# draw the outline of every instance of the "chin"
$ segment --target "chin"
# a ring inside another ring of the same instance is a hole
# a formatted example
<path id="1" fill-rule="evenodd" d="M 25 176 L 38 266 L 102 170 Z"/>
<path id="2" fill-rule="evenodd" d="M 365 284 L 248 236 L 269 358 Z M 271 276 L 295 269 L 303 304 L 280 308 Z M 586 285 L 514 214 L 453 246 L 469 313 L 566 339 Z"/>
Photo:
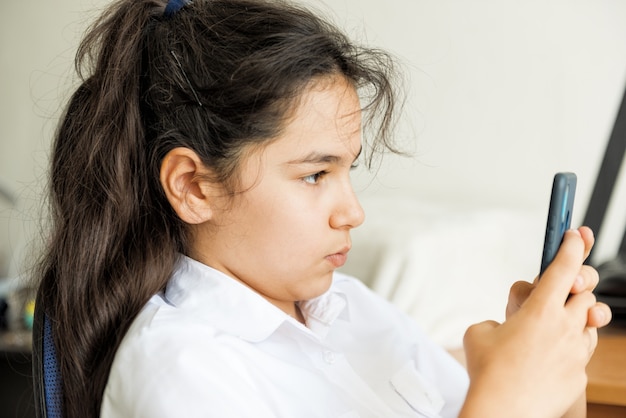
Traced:
<path id="1" fill-rule="evenodd" d="M 308 300 L 313 299 L 320 296 L 325 293 L 329 290 L 332 284 L 333 276 L 333 270 L 327 274 L 321 277 L 316 278 L 314 282 L 316 286 L 309 286 L 308 291 L 305 296 L 300 300 Z"/>

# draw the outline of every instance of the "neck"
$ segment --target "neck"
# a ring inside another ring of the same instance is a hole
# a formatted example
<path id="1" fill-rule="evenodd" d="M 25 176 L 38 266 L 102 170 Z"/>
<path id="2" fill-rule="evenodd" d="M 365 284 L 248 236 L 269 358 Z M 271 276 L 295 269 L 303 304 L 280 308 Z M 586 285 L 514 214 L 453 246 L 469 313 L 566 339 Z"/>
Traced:
<path id="1" fill-rule="evenodd" d="M 306 323 L 303 315 L 298 303 L 296 301 L 294 304 L 294 314 L 290 316 L 292 316 L 301 323 L 305 325 L 306 325 Z"/>

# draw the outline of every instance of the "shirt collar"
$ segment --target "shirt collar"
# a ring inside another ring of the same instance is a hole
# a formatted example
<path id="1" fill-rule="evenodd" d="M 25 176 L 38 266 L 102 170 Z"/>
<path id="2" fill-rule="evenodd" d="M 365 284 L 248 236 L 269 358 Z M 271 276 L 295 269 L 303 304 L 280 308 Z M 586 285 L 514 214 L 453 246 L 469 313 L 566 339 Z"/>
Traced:
<path id="1" fill-rule="evenodd" d="M 299 306 L 306 321 L 307 327 L 321 339 L 325 337 L 336 319 L 341 319 L 349 321 L 349 316 L 348 303 L 346 295 L 331 286 L 331 289 L 318 297 L 310 300 L 300 302 Z"/>
<path id="2" fill-rule="evenodd" d="M 208 322 L 219 331 L 230 334 L 251 342 L 260 342 L 271 336 L 281 325 L 286 324 L 300 328 L 305 333 L 307 329 L 321 339 L 325 337 L 334 321 L 339 318 L 349 320 L 347 297 L 332 286 L 327 292 L 311 300 L 300 302 L 300 307 L 308 327 L 303 327 L 296 320 L 269 302 L 260 295 L 240 282 L 221 272 L 183 255 L 166 287 L 164 296 L 168 303 L 187 312 L 203 322 Z"/>

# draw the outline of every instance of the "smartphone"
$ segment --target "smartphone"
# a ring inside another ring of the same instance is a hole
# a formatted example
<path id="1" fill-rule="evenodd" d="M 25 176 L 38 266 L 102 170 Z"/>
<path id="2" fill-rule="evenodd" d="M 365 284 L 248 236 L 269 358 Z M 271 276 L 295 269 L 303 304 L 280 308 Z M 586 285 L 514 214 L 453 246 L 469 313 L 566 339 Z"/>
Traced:
<path id="1" fill-rule="evenodd" d="M 565 231 L 570 228 L 576 188 L 577 178 L 574 173 L 566 172 L 560 172 L 554 175 L 550 201 L 540 271 L 540 277 L 555 256 L 563 239 Z"/>

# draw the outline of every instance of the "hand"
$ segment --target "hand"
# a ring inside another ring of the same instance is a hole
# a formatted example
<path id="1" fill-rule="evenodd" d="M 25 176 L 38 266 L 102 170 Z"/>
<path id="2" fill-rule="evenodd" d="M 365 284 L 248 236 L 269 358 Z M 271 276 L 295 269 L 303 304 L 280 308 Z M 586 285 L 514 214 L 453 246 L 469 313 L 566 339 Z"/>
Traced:
<path id="1" fill-rule="evenodd" d="M 597 303 L 591 291 L 597 281 L 597 275 L 592 268 L 582 265 L 593 244 L 593 236 L 587 227 L 577 231 L 567 231 L 559 252 L 540 280 L 530 287 L 518 285 L 509 304 L 507 320 L 502 325 L 490 320 L 470 327 L 465 336 L 464 343 L 470 380 L 470 388 L 461 416 L 499 417 L 505 410 L 508 417 L 555 417 L 563 415 L 585 389 L 586 381 L 585 368 L 597 344 L 597 331 L 595 326 L 604 326 L 610 319 L 610 310 L 604 305 Z"/>
<path id="2" fill-rule="evenodd" d="M 506 313 L 507 318 L 514 314 L 521 306 L 535 287 L 539 278 L 537 277 L 532 283 L 521 281 L 514 283 L 511 289 L 507 306 Z M 598 284 L 599 278 L 597 272 L 592 267 L 583 265 L 581 269 L 580 275 L 576 280 L 569 294 L 577 294 L 587 291 L 592 292 Z M 605 326 L 611 321 L 611 312 L 608 306 L 602 303 L 597 303 L 589 309 L 588 316 L 587 327 L 598 328 Z M 586 417 L 586 394 L 584 390 L 575 402 L 566 413 L 564 417 Z M 585 259 L 589 256 L 594 240 L 593 232 L 588 227 L 583 227 L 578 229 L 585 244 Z"/>
<path id="3" fill-rule="evenodd" d="M 537 276 L 532 283 L 524 281 L 519 281 L 513 284 L 510 291 L 508 303 L 506 309 L 506 318 L 517 312 L 536 286 L 539 279 Z M 583 265 L 579 275 L 573 285 L 570 294 L 579 294 L 586 291 L 592 292 L 598 284 L 599 279 L 597 271 L 592 267 L 587 265 Z M 590 327 L 600 328 L 606 326 L 611 321 L 611 310 L 605 303 L 597 303 L 589 309 L 587 326 Z M 584 255 L 585 259 L 589 256 L 594 243 L 594 236 L 592 231 L 587 227 L 582 227 L 578 229 L 585 245 Z"/>

